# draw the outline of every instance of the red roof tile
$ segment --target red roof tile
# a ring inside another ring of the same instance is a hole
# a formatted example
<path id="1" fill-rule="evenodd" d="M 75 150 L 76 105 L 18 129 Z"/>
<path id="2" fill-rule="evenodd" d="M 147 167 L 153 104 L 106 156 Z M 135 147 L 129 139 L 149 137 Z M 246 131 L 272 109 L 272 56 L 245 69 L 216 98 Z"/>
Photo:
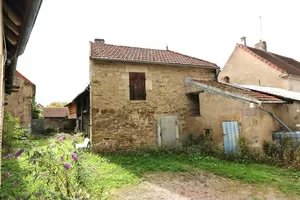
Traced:
<path id="1" fill-rule="evenodd" d="M 63 107 L 61 108 L 42 108 L 42 113 L 45 119 L 46 118 L 60 118 L 67 117 L 68 113 L 68 108 Z"/>
<path id="2" fill-rule="evenodd" d="M 247 47 L 243 45 L 239 44 L 237 46 L 242 49 L 271 66 L 272 67 L 283 73 L 291 74 L 293 75 L 300 76 L 300 62 L 297 61 L 291 58 L 290 58 L 280 55 L 266 51 L 250 47 Z"/>
<path id="3" fill-rule="evenodd" d="M 255 91 L 253 91 L 249 89 L 239 87 L 223 83 L 217 82 L 218 81 L 213 81 L 207 80 L 209 81 L 201 80 L 192 80 L 199 83 L 204 84 L 217 88 L 221 89 L 225 91 L 234 93 L 245 96 L 251 97 L 263 102 L 264 101 L 275 101 L 282 102 L 283 100 L 271 95 Z"/>
<path id="4" fill-rule="evenodd" d="M 18 71 L 16 71 L 16 75 L 20 77 L 27 83 L 31 84 L 32 85 L 36 85 L 33 83 L 23 75 Z"/>
<path id="5" fill-rule="evenodd" d="M 136 62 L 141 62 L 163 64 L 168 64 L 193 66 L 213 68 L 213 69 L 220 68 L 215 64 L 207 61 L 168 50 L 163 50 L 144 48 L 124 46 L 106 44 L 103 42 L 95 42 L 91 43 L 90 56 L 91 59 L 97 59 L 118 61 L 129 62 L 131 61 Z"/>

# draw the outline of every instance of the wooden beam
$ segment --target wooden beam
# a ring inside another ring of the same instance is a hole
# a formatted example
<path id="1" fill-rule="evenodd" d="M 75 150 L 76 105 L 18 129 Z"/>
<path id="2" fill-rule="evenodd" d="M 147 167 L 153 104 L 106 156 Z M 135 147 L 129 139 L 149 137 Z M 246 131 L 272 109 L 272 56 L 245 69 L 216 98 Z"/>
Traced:
<path id="1" fill-rule="evenodd" d="M 14 24 L 9 18 L 4 15 L 3 16 L 5 26 L 9 28 L 12 32 L 18 36 L 19 36 L 20 31 L 19 27 Z"/>
<path id="2" fill-rule="evenodd" d="M 18 26 L 21 26 L 22 22 L 21 18 L 15 13 L 13 9 L 11 9 L 4 1 L 3 4 L 4 11 L 14 24 Z"/>
<path id="3" fill-rule="evenodd" d="M 18 41 L 17 42 L 17 38 L 11 31 L 7 30 L 6 29 L 5 34 L 7 39 L 13 46 L 17 46 L 16 45 Z"/>

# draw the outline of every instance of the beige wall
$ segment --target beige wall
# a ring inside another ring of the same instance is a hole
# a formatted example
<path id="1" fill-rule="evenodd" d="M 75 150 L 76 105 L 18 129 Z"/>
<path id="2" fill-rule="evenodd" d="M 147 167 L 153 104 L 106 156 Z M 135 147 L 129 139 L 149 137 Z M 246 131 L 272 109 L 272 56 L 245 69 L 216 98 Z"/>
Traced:
<path id="1" fill-rule="evenodd" d="M 236 47 L 228 60 L 225 65 L 222 69 L 218 76 L 218 79 L 220 82 L 223 77 L 228 76 L 230 79 L 230 83 L 245 84 L 259 85 L 259 79 L 260 81 L 260 85 L 265 86 L 269 86 L 281 88 L 286 89 L 290 88 L 288 80 L 280 77 L 279 76 L 281 73 L 277 70 L 273 68 L 244 50 L 238 47 Z"/>
<path id="2" fill-rule="evenodd" d="M 200 93 L 200 109 L 201 117 L 193 118 L 189 119 L 189 123 L 190 131 L 194 133 L 202 133 L 204 129 L 211 129 L 213 138 L 215 142 L 222 146 L 223 146 L 223 140 L 222 121 L 238 121 L 240 129 L 238 134 L 250 141 L 253 147 L 261 147 L 264 140 L 272 140 L 272 133 L 280 128 L 278 122 L 273 119 L 270 114 L 256 107 L 254 108 L 250 108 L 250 104 L 247 102 L 239 100 L 229 97 L 216 94 L 209 92 Z M 276 105 L 264 105 L 263 104 L 264 108 L 277 113 Z"/>
<path id="3" fill-rule="evenodd" d="M 192 77 L 206 79 L 214 79 L 214 70 L 209 69 L 165 66 L 159 65 L 135 64 L 117 63 L 113 62 L 99 63 L 92 61 L 90 63 L 90 80 L 91 110 L 90 114 L 91 122 L 91 139 L 95 151 L 125 149 L 133 148 L 144 145 L 153 145 L 157 144 L 157 130 L 156 132 L 157 117 L 165 115 L 176 115 L 180 118 L 178 122 L 180 137 L 186 132 L 187 122 L 187 118 L 192 112 L 193 106 L 189 99 L 185 96 L 184 77 Z M 146 76 L 146 85 L 147 101 L 129 101 L 129 72 L 145 72 Z"/>
<path id="4" fill-rule="evenodd" d="M 288 77 L 287 79 L 289 82 L 289 90 L 297 92 L 300 92 L 300 77 Z"/>
<path id="5" fill-rule="evenodd" d="M 32 109 L 32 102 L 34 94 L 34 86 L 31 84 L 29 84 L 22 79 L 17 73 L 16 75 L 15 84 L 19 86 L 20 86 L 18 92 L 14 92 L 7 96 L 7 99 L 8 105 L 5 106 L 5 110 L 12 114 L 14 117 L 18 117 L 20 118 L 20 122 L 23 128 L 27 129 L 29 132 L 31 129 Z"/>
<path id="6" fill-rule="evenodd" d="M 279 117 L 287 126 L 293 130 L 300 130 L 300 102 L 295 102 L 292 104 L 285 104 L 278 107 L 279 113 Z"/>

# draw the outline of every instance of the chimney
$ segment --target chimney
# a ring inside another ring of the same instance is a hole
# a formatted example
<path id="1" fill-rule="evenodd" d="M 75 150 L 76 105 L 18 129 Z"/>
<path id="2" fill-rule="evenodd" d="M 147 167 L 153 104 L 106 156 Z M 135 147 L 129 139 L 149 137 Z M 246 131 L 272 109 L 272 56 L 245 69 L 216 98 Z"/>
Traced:
<path id="1" fill-rule="evenodd" d="M 105 40 L 103 39 L 96 39 L 98 38 L 94 39 L 94 42 L 97 43 L 104 44 L 105 42 Z"/>
<path id="2" fill-rule="evenodd" d="M 241 40 L 242 43 L 243 41 L 244 46 L 248 46 L 246 44 L 246 37 L 244 36 L 240 38 Z"/>
<path id="3" fill-rule="evenodd" d="M 253 46 L 256 48 L 262 50 L 267 51 L 267 45 L 265 41 L 259 40 L 261 41 Z"/>
<path id="4" fill-rule="evenodd" d="M 167 52 L 169 49 L 167 44 L 166 47 Z"/>

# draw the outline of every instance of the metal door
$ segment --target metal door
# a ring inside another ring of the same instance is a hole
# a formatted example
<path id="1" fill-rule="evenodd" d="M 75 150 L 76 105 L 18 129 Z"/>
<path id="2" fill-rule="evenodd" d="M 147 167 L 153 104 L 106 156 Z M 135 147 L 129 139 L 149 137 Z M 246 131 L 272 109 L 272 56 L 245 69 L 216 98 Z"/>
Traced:
<path id="1" fill-rule="evenodd" d="M 160 118 L 161 136 L 161 144 L 165 146 L 173 146 L 177 145 L 177 129 L 178 131 L 177 124 L 177 117 L 175 116 L 166 116 Z"/>
<path id="2" fill-rule="evenodd" d="M 222 122 L 223 133 L 224 137 L 224 149 L 225 153 L 235 152 L 237 147 L 237 143 L 239 135 L 239 129 L 238 122 L 236 121 L 228 121 L 226 122 Z"/>

